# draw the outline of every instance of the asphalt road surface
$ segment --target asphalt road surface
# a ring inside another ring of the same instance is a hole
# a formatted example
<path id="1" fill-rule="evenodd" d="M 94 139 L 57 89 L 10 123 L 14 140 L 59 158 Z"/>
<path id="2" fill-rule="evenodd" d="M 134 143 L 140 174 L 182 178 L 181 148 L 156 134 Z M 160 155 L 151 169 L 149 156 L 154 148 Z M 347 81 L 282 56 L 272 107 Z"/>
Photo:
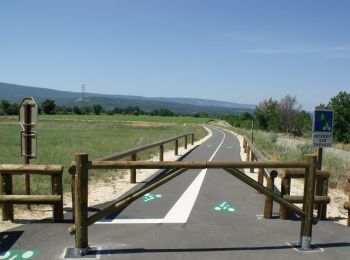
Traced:
<path id="1" fill-rule="evenodd" d="M 312 241 L 315 245 L 315 250 L 308 252 L 299 252 L 289 244 L 298 242 L 300 230 L 300 220 L 278 220 L 278 206 L 274 203 L 274 219 L 268 220 L 261 218 L 265 197 L 224 171 L 217 169 L 190 170 L 186 172 L 134 202 L 120 212 L 89 227 L 89 245 L 95 249 L 85 257 L 105 259 L 244 259 L 350 259 L 350 230 L 343 226 L 322 220 L 314 227 Z M 67 248 L 74 246 L 74 237 L 68 234 L 67 229 L 71 224 L 71 215 L 66 215 L 67 223 L 37 223 L 25 225 L 0 234 L 1 259 L 64 259 Z M 214 136 L 187 154 L 182 160 L 186 161 L 201 160 L 240 160 L 240 149 L 238 139 L 228 132 L 210 126 Z M 90 210 L 89 214 L 96 212 L 96 208 Z M 138 188 L 146 184 L 140 183 Z M 100 205 L 101 209 L 106 205 Z M 117 200 L 121 198 L 110 198 Z"/>

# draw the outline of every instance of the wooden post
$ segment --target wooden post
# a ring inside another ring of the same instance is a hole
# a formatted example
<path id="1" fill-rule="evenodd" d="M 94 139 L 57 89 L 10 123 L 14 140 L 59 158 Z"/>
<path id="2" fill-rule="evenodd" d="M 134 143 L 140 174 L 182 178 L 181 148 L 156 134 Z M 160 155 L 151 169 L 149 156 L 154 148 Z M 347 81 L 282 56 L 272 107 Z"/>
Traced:
<path id="1" fill-rule="evenodd" d="M 0 175 L 1 179 L 1 194 L 6 195 L 12 195 L 13 191 L 12 179 L 12 175 L 4 173 L 3 173 Z M 2 220 L 5 221 L 11 220 L 11 222 L 14 218 L 14 213 L 13 204 L 11 203 L 4 203 L 2 206 Z"/>
<path id="2" fill-rule="evenodd" d="M 192 133 L 191 136 L 191 145 L 194 145 L 194 140 L 195 136 L 194 138 L 194 133 Z"/>
<path id="3" fill-rule="evenodd" d="M 63 221 L 64 217 L 63 214 L 63 195 L 62 178 L 62 174 L 58 174 L 60 175 L 53 175 L 51 176 L 52 186 L 52 195 L 60 195 L 62 198 L 62 199 L 59 203 L 55 203 L 53 206 L 53 218 L 54 222 L 58 222 Z"/>
<path id="4" fill-rule="evenodd" d="M 88 162 L 88 154 L 76 154 L 75 157 L 76 163 L 75 186 L 75 224 L 76 228 L 75 241 L 75 253 L 78 255 L 85 255 L 88 249 L 88 227 L 87 223 L 88 213 Z"/>
<path id="5" fill-rule="evenodd" d="M 317 153 L 317 170 L 321 170 L 322 168 L 323 152 L 323 148 L 318 148 Z"/>
<path id="6" fill-rule="evenodd" d="M 304 210 L 306 217 L 302 221 L 300 239 L 300 245 L 302 249 L 311 249 L 312 235 L 313 211 L 314 200 L 315 188 L 315 181 L 317 162 L 317 156 L 307 156 L 307 162 L 309 163 L 309 167 L 306 170 L 304 189 Z"/>
<path id="7" fill-rule="evenodd" d="M 243 145 L 244 153 L 247 153 L 247 142 L 245 138 L 243 138 Z"/>
<path id="8" fill-rule="evenodd" d="M 265 201 L 264 214 L 264 218 L 269 219 L 273 218 L 272 217 L 273 205 L 273 201 L 271 197 L 267 197 L 266 195 Z M 277 177 L 278 173 L 278 172 L 274 170 L 270 172 L 270 175 L 267 182 L 267 188 L 273 192 L 274 190 L 274 179 Z"/>
<path id="9" fill-rule="evenodd" d="M 178 155 L 178 149 L 179 143 L 177 138 L 175 141 L 175 155 Z"/>
<path id="10" fill-rule="evenodd" d="M 349 205 L 348 203 L 349 207 L 347 209 L 348 213 L 347 226 L 348 227 L 350 227 L 350 195 L 349 197 Z"/>
<path id="11" fill-rule="evenodd" d="M 160 150 L 159 161 L 164 161 L 164 145 L 160 145 Z"/>
<path id="12" fill-rule="evenodd" d="M 77 173 L 73 172 L 75 173 L 71 175 L 71 187 L 72 199 L 71 197 L 72 203 L 72 220 L 74 223 L 75 219 L 75 174 Z"/>
<path id="13" fill-rule="evenodd" d="M 264 168 L 259 168 L 258 171 L 258 183 L 262 185 L 263 185 L 264 181 Z M 261 192 L 257 190 L 257 192 L 261 194 Z"/>
<path id="14" fill-rule="evenodd" d="M 347 227 L 350 227 L 350 193 L 349 196 L 349 201 L 344 203 L 344 207 L 347 211 L 348 212 Z M 348 183 L 350 183 L 350 176 L 348 179 Z"/>
<path id="15" fill-rule="evenodd" d="M 289 178 L 282 178 L 281 183 L 281 197 L 283 198 L 284 195 L 290 195 L 291 179 Z M 284 220 L 288 219 L 288 212 L 286 208 L 282 205 L 280 205 L 279 213 L 280 215 L 280 219 Z"/>
<path id="16" fill-rule="evenodd" d="M 184 138 L 184 148 L 187 149 L 187 145 L 188 141 L 187 134 Z"/>
<path id="17" fill-rule="evenodd" d="M 250 160 L 253 161 L 255 160 L 255 155 L 252 150 L 251 153 Z M 250 168 L 250 173 L 254 173 L 254 168 Z"/>
<path id="18" fill-rule="evenodd" d="M 247 143 L 247 148 L 246 161 L 250 161 L 250 147 Z"/>
<path id="19" fill-rule="evenodd" d="M 251 135 L 251 139 L 253 145 L 254 142 L 254 120 L 252 120 L 252 124 Z"/>
<path id="20" fill-rule="evenodd" d="M 320 219 L 322 220 L 326 220 L 327 218 L 327 208 L 328 204 L 321 204 L 320 215 Z M 324 179 L 323 184 L 323 189 L 322 196 L 328 196 L 328 190 L 329 182 L 329 178 L 325 178 L 327 179 Z"/>
<path id="21" fill-rule="evenodd" d="M 316 191 L 315 195 L 318 196 L 327 196 L 328 194 L 328 178 L 316 178 Z M 318 203 L 320 204 L 315 204 L 315 209 L 317 209 L 317 218 L 321 220 L 326 220 L 327 216 L 327 204 L 325 203 Z M 323 152 L 323 148 L 318 148 L 317 153 L 317 170 L 321 170 L 322 168 Z"/>
<path id="22" fill-rule="evenodd" d="M 32 152 L 32 147 L 31 139 L 29 136 L 31 133 L 32 126 L 31 124 L 32 118 L 31 111 L 32 113 L 30 104 L 25 104 L 24 107 L 24 125 L 23 123 L 24 129 L 25 155 L 24 154 L 25 164 L 30 164 L 30 160 Z M 25 174 L 25 193 L 26 195 L 30 195 L 30 174 Z M 26 206 L 29 211 L 31 208 L 30 204 Z"/>
<path id="23" fill-rule="evenodd" d="M 135 182 L 136 184 L 136 169 L 130 169 L 130 183 L 134 184 Z M 131 154 L 131 161 L 137 161 L 137 154 L 133 154 L 132 156 Z"/>

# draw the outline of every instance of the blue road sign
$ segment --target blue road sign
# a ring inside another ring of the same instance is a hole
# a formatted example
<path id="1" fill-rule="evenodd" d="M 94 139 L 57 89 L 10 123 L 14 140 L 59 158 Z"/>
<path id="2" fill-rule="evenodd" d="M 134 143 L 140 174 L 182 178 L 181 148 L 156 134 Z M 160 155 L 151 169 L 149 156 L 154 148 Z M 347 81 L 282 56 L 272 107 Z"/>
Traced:
<path id="1" fill-rule="evenodd" d="M 332 147 L 333 137 L 334 114 L 334 111 L 330 110 L 316 110 L 314 111 L 313 132 L 313 145 L 320 148 L 325 147 Z"/>
<path id="2" fill-rule="evenodd" d="M 313 132 L 333 132 L 333 119 L 334 111 L 330 110 L 315 110 L 314 115 L 314 123 Z"/>

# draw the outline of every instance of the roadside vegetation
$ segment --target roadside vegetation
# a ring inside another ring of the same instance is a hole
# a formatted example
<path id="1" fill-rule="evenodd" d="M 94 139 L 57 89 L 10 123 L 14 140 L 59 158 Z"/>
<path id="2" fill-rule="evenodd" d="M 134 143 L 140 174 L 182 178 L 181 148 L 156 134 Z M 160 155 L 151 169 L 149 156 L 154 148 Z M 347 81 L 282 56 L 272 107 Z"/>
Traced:
<path id="1" fill-rule="evenodd" d="M 140 107 L 136 106 L 116 107 L 106 109 L 102 105 L 98 104 L 88 105 L 84 105 L 84 103 L 74 106 L 58 106 L 53 99 L 45 99 L 42 103 L 38 105 L 39 114 L 46 115 L 70 115 L 74 116 L 87 115 L 107 115 L 111 116 L 116 115 L 123 115 L 144 116 L 167 117 L 182 117 L 205 118 L 209 118 L 209 114 L 202 112 L 195 112 L 188 114 L 183 114 L 175 113 L 169 109 L 165 108 L 160 108 L 149 111 L 143 111 Z M 19 104 L 15 103 L 11 103 L 6 100 L 0 100 L 0 116 L 5 115 L 18 115 Z"/>
<path id="2" fill-rule="evenodd" d="M 316 153 L 317 149 L 312 146 L 311 141 L 311 134 L 312 122 L 311 115 L 302 110 L 294 97 L 287 96 L 279 101 L 271 99 L 264 100 L 258 105 L 253 114 L 249 114 L 245 113 L 238 116 L 228 116 L 224 118 L 227 122 L 231 124 L 234 131 L 251 139 L 252 119 L 255 123 L 254 140 L 254 144 L 267 158 L 272 160 L 293 161 L 299 161 L 304 160 L 306 155 Z M 341 92 L 331 99 L 327 105 L 320 105 L 319 108 L 331 109 L 335 111 L 334 128 L 334 143 L 333 148 L 325 148 L 324 152 L 322 169 L 331 172 L 330 183 L 330 187 L 342 186 L 345 182 L 346 176 L 350 176 L 350 148 L 349 144 L 350 138 L 350 94 L 346 92 Z"/>
<path id="3" fill-rule="evenodd" d="M 67 171 L 67 167 L 74 158 L 74 154 L 82 152 L 89 154 L 89 159 L 95 159 L 112 153 L 155 142 L 190 132 L 194 132 L 196 140 L 205 136 L 207 132 L 197 124 L 143 124 L 139 125 L 125 124 L 108 121 L 87 121 L 83 118 L 75 118 L 75 121 L 52 121 L 40 120 L 34 129 L 38 134 L 38 155 L 36 160 L 32 160 L 32 164 L 57 164 L 66 166 L 63 180 L 65 192 L 69 190 L 70 181 Z M 0 163 L 23 163 L 23 158 L 20 157 L 20 126 L 15 118 L 9 118 L 2 117 L 0 121 Z M 50 179 L 46 176 L 33 176 L 32 179 L 31 189 L 33 194 L 48 194 L 50 191 Z M 24 190 L 24 176 L 16 176 L 14 180 L 14 194 L 23 194 Z M 91 179 L 101 178 L 107 180 L 109 176 L 116 174 L 107 171 L 106 173 L 92 174 Z M 141 159 L 149 158 L 159 151 L 156 149 L 140 154 Z M 173 149 L 174 144 L 165 145 L 165 150 Z M 179 143 L 182 145 L 183 140 Z"/>
<path id="4" fill-rule="evenodd" d="M 159 116 L 141 115 L 138 116 L 125 114 L 125 115 L 120 114 L 110 115 L 102 114 L 104 115 L 40 115 L 39 120 L 49 121 L 56 120 L 79 120 L 77 121 L 86 120 L 96 121 L 127 122 L 143 122 L 164 123 L 168 123 L 185 124 L 183 123 L 192 124 L 204 124 L 214 119 L 206 117 L 199 117 L 182 116 L 174 117 Z"/>
<path id="5" fill-rule="evenodd" d="M 313 147 L 311 143 L 311 139 L 301 138 L 294 138 L 285 134 L 268 132 L 260 130 L 256 130 L 254 133 L 254 145 L 263 153 L 265 157 L 271 160 L 290 161 L 304 161 L 307 154 L 314 154 L 317 152 L 317 148 Z M 350 152 L 335 148 L 324 148 L 324 152 L 322 170 L 330 171 L 331 175 L 329 184 L 331 188 L 341 186 L 346 183 L 345 176 L 350 176 Z M 251 130 L 232 127 L 232 130 L 242 135 L 247 136 L 251 141 Z"/>

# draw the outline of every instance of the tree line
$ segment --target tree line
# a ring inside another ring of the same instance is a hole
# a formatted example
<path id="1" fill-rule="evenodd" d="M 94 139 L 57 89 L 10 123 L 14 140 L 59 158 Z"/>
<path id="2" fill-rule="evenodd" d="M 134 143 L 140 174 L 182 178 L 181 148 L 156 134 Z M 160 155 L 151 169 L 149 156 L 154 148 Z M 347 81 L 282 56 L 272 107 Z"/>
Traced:
<path id="1" fill-rule="evenodd" d="M 300 136 L 306 133 L 310 133 L 312 129 L 312 115 L 304 110 L 294 97 L 287 95 L 280 100 L 275 100 L 271 98 L 265 99 L 258 104 L 253 112 L 254 113 L 243 113 L 239 115 L 229 115 L 223 118 L 233 126 L 249 129 L 252 127 L 252 120 L 255 124 L 255 128 L 267 131 L 289 133 L 296 136 Z M 321 104 L 316 108 L 321 109 L 329 109 L 334 110 L 334 136 L 337 141 L 346 143 L 350 143 L 350 93 L 342 91 L 329 100 L 328 104 Z"/>
<path id="2" fill-rule="evenodd" d="M 55 101 L 50 99 L 47 99 L 42 102 L 38 108 L 39 110 L 39 114 L 55 115 L 60 114 L 67 114 L 86 115 L 93 114 L 97 115 L 104 114 L 112 115 L 116 114 L 133 115 L 140 115 L 163 116 L 180 116 L 169 109 L 163 108 L 155 109 L 149 112 L 143 110 L 137 106 L 129 106 L 124 108 L 120 107 L 115 107 L 111 109 L 106 110 L 99 104 L 90 105 L 82 106 L 58 106 Z M 6 100 L 0 100 L 0 115 L 18 115 L 19 107 L 18 103 L 11 103 Z M 208 114 L 204 113 L 194 113 L 189 116 L 198 117 L 208 117 Z"/>

